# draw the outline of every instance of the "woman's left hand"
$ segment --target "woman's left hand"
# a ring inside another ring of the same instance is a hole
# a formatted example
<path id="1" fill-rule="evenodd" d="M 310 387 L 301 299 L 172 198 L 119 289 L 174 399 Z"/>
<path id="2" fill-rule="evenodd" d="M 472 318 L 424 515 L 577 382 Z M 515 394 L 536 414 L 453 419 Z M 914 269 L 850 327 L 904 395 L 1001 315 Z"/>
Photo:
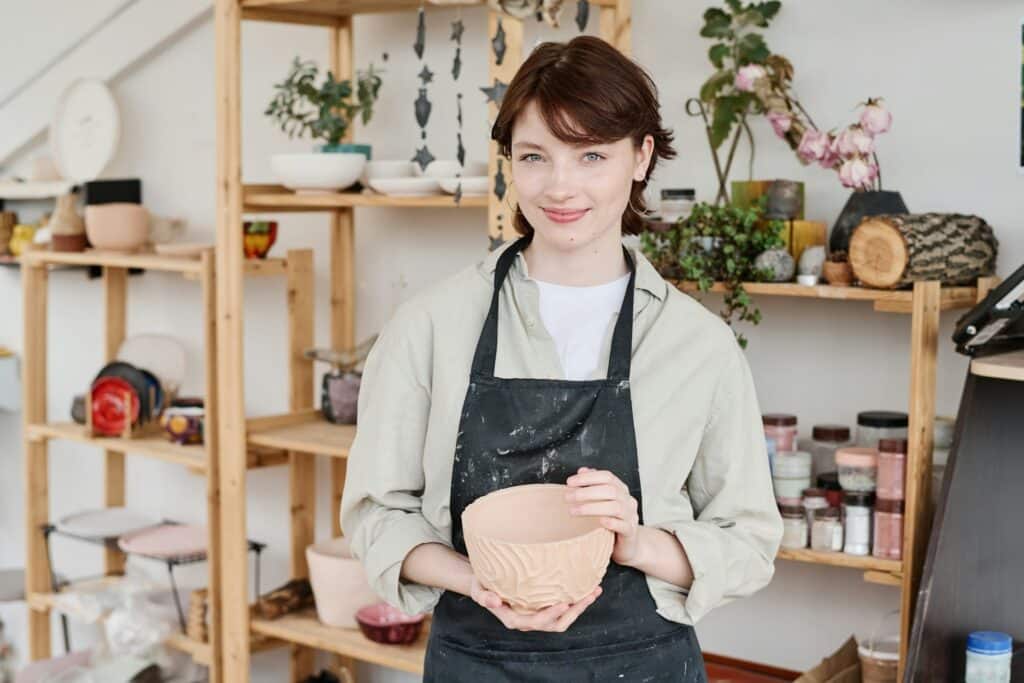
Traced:
<path id="1" fill-rule="evenodd" d="M 639 546 L 639 521 L 638 502 L 630 493 L 627 486 L 615 475 L 609 471 L 580 468 L 577 473 L 567 479 L 566 499 L 570 506 L 570 512 L 575 515 L 600 517 L 601 526 L 615 532 L 615 541 L 611 559 L 621 565 L 629 566 L 637 557 Z"/>

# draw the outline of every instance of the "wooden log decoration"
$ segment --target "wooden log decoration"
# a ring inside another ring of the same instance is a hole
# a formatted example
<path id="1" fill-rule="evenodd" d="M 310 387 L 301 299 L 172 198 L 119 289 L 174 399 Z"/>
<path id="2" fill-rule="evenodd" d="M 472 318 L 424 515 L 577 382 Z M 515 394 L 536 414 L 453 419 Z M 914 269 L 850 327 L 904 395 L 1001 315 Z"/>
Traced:
<path id="1" fill-rule="evenodd" d="M 855 277 L 865 286 L 888 289 L 906 287 L 917 281 L 936 280 L 946 285 L 972 285 L 977 278 L 993 274 L 999 244 L 990 226 L 979 216 L 941 213 L 883 215 L 866 217 L 854 231 L 850 241 L 849 258 Z"/>

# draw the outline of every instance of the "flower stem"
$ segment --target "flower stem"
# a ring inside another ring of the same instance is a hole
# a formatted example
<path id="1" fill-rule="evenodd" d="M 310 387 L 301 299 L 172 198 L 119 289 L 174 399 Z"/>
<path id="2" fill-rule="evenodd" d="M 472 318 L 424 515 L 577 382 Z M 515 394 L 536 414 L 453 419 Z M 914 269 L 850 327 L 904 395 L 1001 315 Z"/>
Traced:
<path id="1" fill-rule="evenodd" d="M 748 180 L 753 181 L 753 172 L 755 157 L 755 142 L 746 117 L 745 116 L 741 119 L 740 124 L 747 134 L 750 145 L 750 152 L 748 168 Z"/>
<path id="2" fill-rule="evenodd" d="M 882 191 L 882 180 L 879 160 L 876 152 L 872 152 L 876 168 L 876 183 L 878 191 Z"/>

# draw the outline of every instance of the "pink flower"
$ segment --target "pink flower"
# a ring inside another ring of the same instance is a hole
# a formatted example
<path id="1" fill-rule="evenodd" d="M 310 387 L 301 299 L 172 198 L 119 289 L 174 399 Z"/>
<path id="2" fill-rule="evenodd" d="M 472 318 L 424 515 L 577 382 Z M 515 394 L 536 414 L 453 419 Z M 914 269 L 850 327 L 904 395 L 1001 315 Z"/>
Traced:
<path id="1" fill-rule="evenodd" d="M 871 184 L 877 176 L 878 172 L 877 166 L 860 157 L 845 160 L 839 169 L 840 181 L 844 187 L 855 189 L 869 189 Z"/>
<path id="2" fill-rule="evenodd" d="M 859 126 L 855 124 L 843 130 L 836 139 L 835 150 L 843 159 L 848 159 L 856 156 L 869 155 L 875 150 L 874 137 Z"/>
<path id="3" fill-rule="evenodd" d="M 806 163 L 810 163 L 816 161 L 820 161 L 829 149 L 829 138 L 828 134 L 817 130 L 809 128 L 804 133 L 800 141 L 797 149 L 797 153 L 800 159 Z"/>
<path id="4" fill-rule="evenodd" d="M 738 90 L 744 92 L 752 92 L 754 89 L 754 84 L 758 79 L 767 77 L 767 72 L 763 66 L 755 64 L 748 64 L 738 69 L 733 86 Z"/>
<path id="5" fill-rule="evenodd" d="M 792 123 L 792 117 L 788 112 L 778 111 L 768 111 L 766 117 L 771 124 L 777 136 L 781 138 L 785 138 L 785 134 L 790 130 Z"/>
<path id="6" fill-rule="evenodd" d="M 836 139 L 834 135 L 828 133 L 826 141 L 826 147 L 822 156 L 819 160 L 819 165 L 823 168 L 830 169 L 834 168 L 841 159 L 836 149 Z"/>
<path id="7" fill-rule="evenodd" d="M 869 100 L 862 111 L 860 119 L 860 124 L 863 129 L 872 135 L 876 135 L 884 133 L 890 130 L 892 123 L 892 114 L 881 105 L 880 101 L 874 100 Z"/>

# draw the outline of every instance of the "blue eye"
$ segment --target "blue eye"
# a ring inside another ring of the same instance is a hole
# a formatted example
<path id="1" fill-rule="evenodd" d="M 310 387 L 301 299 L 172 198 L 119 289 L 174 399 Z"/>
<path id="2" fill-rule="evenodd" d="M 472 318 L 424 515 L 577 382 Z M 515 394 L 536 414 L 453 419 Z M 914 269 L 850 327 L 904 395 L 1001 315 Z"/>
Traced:
<path id="1" fill-rule="evenodd" d="M 594 152 L 589 152 L 585 154 L 585 158 L 589 161 L 597 161 L 605 158 L 604 156 L 598 153 Z"/>
<path id="2" fill-rule="evenodd" d="M 528 162 L 540 159 L 540 154 L 531 153 L 529 154 L 525 154 L 520 157 L 520 161 L 528 161 Z"/>

